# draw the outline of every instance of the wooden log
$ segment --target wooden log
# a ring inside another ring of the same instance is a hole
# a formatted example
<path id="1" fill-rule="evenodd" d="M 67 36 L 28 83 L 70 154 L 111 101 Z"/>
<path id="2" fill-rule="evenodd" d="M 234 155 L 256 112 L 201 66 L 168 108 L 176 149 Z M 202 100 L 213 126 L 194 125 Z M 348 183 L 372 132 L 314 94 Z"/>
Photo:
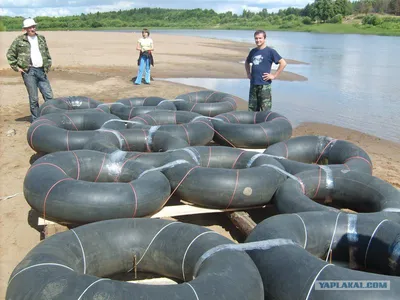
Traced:
<path id="1" fill-rule="evenodd" d="M 53 224 L 49 224 L 45 225 L 41 235 L 41 240 L 53 235 L 57 233 L 62 232 L 69 230 L 69 228 L 60 224 L 54 223 Z"/>
<path id="2" fill-rule="evenodd" d="M 252 219 L 248 213 L 244 211 L 236 211 L 234 212 L 228 213 L 228 216 L 232 222 L 246 237 L 249 235 L 256 225 L 256 224 Z"/>

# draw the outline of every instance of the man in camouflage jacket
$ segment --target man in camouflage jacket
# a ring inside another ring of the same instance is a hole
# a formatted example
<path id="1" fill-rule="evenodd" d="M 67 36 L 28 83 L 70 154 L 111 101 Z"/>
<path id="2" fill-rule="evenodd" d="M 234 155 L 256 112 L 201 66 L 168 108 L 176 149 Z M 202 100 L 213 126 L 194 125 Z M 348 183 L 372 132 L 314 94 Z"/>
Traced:
<path id="1" fill-rule="evenodd" d="M 45 101 L 52 99 L 53 95 L 49 80 L 46 75 L 50 68 L 52 63 L 51 57 L 48 48 L 45 37 L 36 33 L 36 22 L 32 19 L 26 19 L 23 24 L 23 28 L 26 32 L 15 39 L 8 50 L 7 55 L 8 62 L 13 70 L 21 73 L 23 79 L 29 96 L 30 108 L 32 118 L 32 122 L 38 117 L 39 103 L 38 89 L 39 89 Z"/>

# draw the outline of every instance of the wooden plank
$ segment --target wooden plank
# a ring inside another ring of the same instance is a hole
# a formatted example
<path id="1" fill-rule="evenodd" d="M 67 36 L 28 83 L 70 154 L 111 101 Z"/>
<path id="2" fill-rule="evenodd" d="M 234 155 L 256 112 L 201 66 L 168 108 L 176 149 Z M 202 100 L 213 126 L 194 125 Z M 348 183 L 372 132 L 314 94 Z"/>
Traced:
<path id="1" fill-rule="evenodd" d="M 157 285 L 172 285 L 177 284 L 177 282 L 171 279 L 165 277 L 161 277 L 159 278 L 154 278 L 138 280 L 131 280 L 126 282 L 131 283 L 140 284 Z"/>
<path id="2" fill-rule="evenodd" d="M 191 215 L 211 213 L 218 213 L 246 210 L 266 207 L 267 205 L 255 207 L 238 208 L 222 209 L 215 209 L 205 208 L 187 204 L 187 202 L 181 201 L 182 205 L 165 206 L 158 212 L 155 214 L 148 217 L 153 218 L 157 218 L 174 217 L 178 216 Z M 38 226 L 50 225 L 59 224 L 54 222 L 38 217 Z"/>
<path id="3" fill-rule="evenodd" d="M 253 149 L 243 148 L 239 148 L 239 149 L 247 151 L 256 152 L 262 153 L 267 149 L 263 148 L 265 149 Z"/>
<path id="4" fill-rule="evenodd" d="M 211 209 L 203 208 L 187 205 L 176 205 L 174 206 L 166 206 L 158 212 L 150 217 L 151 218 L 156 218 L 173 217 L 177 216 L 190 215 L 207 213 L 211 213 L 222 212 L 221 210 L 217 209 Z"/>
<path id="5" fill-rule="evenodd" d="M 40 226 L 51 225 L 58 224 L 58 223 L 43 219 L 44 218 L 38 217 L 38 225 Z"/>
<path id="6" fill-rule="evenodd" d="M 218 213 L 235 211 L 253 209 L 266 207 L 266 205 L 262 206 L 254 207 L 241 208 L 219 209 L 206 208 L 195 206 L 181 200 L 182 205 L 166 206 L 157 213 L 151 216 L 151 218 L 157 218 L 172 217 L 188 215 L 202 214 L 211 213 Z"/>

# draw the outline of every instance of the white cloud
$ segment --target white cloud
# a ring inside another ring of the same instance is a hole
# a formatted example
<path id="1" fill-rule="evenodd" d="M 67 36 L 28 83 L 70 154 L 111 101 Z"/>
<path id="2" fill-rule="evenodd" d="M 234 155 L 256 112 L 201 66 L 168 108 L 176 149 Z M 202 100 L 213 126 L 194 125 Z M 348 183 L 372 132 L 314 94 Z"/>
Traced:
<path id="1" fill-rule="evenodd" d="M 162 0 L 154 0 L 150 1 L 146 0 L 128 1 L 100 0 L 6 0 L 0 0 L 0 15 L 32 17 L 39 16 L 54 16 L 77 15 L 84 13 L 90 13 L 123 10 L 144 7 L 153 7 L 181 9 L 192 9 L 196 8 L 209 9 L 213 9 L 218 13 L 230 11 L 236 14 L 241 14 L 244 9 L 256 12 L 260 11 L 265 8 L 270 12 L 278 11 L 280 9 L 290 7 L 303 7 L 308 3 L 313 2 L 310 0 L 193 0 L 189 1 L 185 0 L 172 0 L 168 1 Z"/>
<path id="2" fill-rule="evenodd" d="M 84 9 L 83 13 L 87 13 L 104 12 L 111 11 L 126 10 L 135 8 L 134 4 L 129 2 L 123 1 L 119 2 L 118 2 L 112 5 L 105 5 L 89 6 Z"/>
<path id="3" fill-rule="evenodd" d="M 244 10 L 256 13 L 261 11 L 264 8 L 260 7 L 250 6 L 244 5 L 242 6 L 243 10 Z"/>
<path id="4" fill-rule="evenodd" d="M 11 10 L 7 9 L 0 8 L 0 16 L 5 16 L 5 15 L 9 16 L 13 16 L 13 14 Z"/>
<path id="5" fill-rule="evenodd" d="M 56 17 L 60 16 L 71 15 L 71 11 L 67 8 L 46 8 L 42 10 L 37 12 L 38 14 L 39 12 L 38 16 L 52 16 Z M 32 10 L 31 14 L 29 15 L 34 15 L 36 11 L 37 10 Z"/>

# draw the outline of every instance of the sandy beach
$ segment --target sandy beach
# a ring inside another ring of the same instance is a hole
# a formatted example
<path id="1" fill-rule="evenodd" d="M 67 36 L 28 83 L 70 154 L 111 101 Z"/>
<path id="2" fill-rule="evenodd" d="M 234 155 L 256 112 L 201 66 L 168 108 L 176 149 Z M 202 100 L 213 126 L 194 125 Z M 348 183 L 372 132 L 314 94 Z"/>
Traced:
<path id="1" fill-rule="evenodd" d="M 221 78 L 245 78 L 244 66 L 240 62 L 244 60 L 252 44 L 240 43 L 193 37 L 182 37 L 158 34 L 151 35 L 155 43 L 155 66 L 152 70 L 152 77 L 156 79 L 149 85 L 134 86 L 130 80 L 136 75 L 138 54 L 135 49 L 136 41 L 141 36 L 139 32 L 129 33 L 80 32 L 39 32 L 46 37 L 53 60 L 53 67 L 49 75 L 55 97 L 83 95 L 105 102 L 113 102 L 124 97 L 147 96 L 158 96 L 171 99 L 180 94 L 199 90 L 203 88 L 173 83 L 157 79 L 167 78 L 196 77 Z M 35 153 L 28 145 L 26 135 L 29 125 L 29 109 L 27 93 L 20 75 L 10 69 L 5 57 L 6 51 L 18 32 L 0 32 L 0 167 L 0 218 L 0 298 L 4 297 L 9 277 L 14 268 L 19 262 L 39 241 L 39 233 L 27 223 L 27 219 L 30 208 L 22 194 L 24 177 L 31 163 L 35 158 Z M 352 142 L 364 149 L 372 158 L 374 175 L 400 188 L 400 144 L 395 143 L 356 131 L 324 124 L 306 123 L 295 128 L 293 136 L 310 134 L 323 135 Z M 202 218 L 198 216 L 191 221 L 203 224 L 232 238 L 233 228 L 225 215 L 207 215 Z M 279 80 L 298 81 L 308 80 L 300 75 L 283 71 Z M 242 99 L 236 97 L 239 109 L 247 109 L 247 103 Z M 286 58 L 289 64 L 302 63 Z M 7 136 L 9 130 L 15 130 L 15 135 Z M 8 200 L 2 197 L 18 194 Z M 182 219 L 191 222 L 190 217 Z"/>

